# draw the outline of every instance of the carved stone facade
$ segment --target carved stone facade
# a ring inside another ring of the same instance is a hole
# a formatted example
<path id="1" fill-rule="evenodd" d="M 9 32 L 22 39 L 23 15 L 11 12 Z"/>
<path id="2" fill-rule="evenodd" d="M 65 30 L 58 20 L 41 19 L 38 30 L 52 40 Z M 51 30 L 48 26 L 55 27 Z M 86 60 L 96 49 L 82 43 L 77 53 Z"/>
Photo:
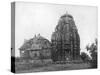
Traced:
<path id="1" fill-rule="evenodd" d="M 45 59 L 49 58 L 47 59 L 51 58 L 51 43 L 46 39 L 39 34 L 40 35 L 35 36 L 31 39 L 30 40 L 26 40 L 23 45 L 19 48 L 20 52 L 20 57 L 27 59 Z"/>
<path id="2" fill-rule="evenodd" d="M 28 59 L 30 58 L 33 59 L 44 59 L 49 57 L 50 58 L 54 61 L 67 61 L 76 60 L 80 59 L 80 39 L 77 28 L 75 24 L 73 16 L 72 16 L 69 14 L 65 14 L 61 16 L 59 20 L 58 24 L 55 29 L 55 33 L 54 31 L 51 37 L 51 42 L 48 41 L 48 40 L 41 36 L 40 35 L 36 36 L 33 38 L 29 40 L 26 40 L 22 46 L 21 47 L 20 49 L 19 47 L 20 51 L 20 56 Z"/>
<path id="3" fill-rule="evenodd" d="M 80 55 L 80 39 L 77 28 L 74 21 L 73 17 L 69 14 L 63 14 L 65 15 L 61 16 L 57 26 L 56 25 L 55 32 L 53 32 L 51 40 L 52 44 L 52 57 L 53 61 L 64 61 L 69 60 L 67 61 L 71 60 L 75 60 L 79 59 Z"/>

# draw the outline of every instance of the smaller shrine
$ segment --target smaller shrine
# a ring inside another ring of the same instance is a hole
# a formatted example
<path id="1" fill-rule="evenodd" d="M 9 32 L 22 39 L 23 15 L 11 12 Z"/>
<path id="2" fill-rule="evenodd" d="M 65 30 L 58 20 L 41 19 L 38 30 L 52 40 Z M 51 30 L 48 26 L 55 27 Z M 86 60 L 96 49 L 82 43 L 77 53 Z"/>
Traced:
<path id="1" fill-rule="evenodd" d="M 32 60 L 39 59 L 49 59 L 51 56 L 51 43 L 49 42 L 50 41 L 40 35 L 39 33 L 36 37 L 36 35 L 32 38 L 28 40 L 25 40 L 23 45 L 19 48 L 20 52 L 20 57 L 27 59 L 34 59 Z"/>

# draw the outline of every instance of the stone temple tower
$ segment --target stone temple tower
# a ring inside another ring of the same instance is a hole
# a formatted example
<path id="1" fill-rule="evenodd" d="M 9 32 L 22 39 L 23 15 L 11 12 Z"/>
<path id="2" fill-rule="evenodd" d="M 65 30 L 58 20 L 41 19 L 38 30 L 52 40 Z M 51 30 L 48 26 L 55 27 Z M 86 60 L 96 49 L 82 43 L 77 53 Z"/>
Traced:
<path id="1" fill-rule="evenodd" d="M 69 15 L 71 14 L 65 13 L 67 14 L 62 15 L 59 20 L 54 32 L 53 33 L 51 38 L 52 46 L 52 57 L 53 61 L 65 61 L 78 60 L 80 56 L 80 38 L 78 32 L 78 30 L 75 24 L 73 16 Z"/>

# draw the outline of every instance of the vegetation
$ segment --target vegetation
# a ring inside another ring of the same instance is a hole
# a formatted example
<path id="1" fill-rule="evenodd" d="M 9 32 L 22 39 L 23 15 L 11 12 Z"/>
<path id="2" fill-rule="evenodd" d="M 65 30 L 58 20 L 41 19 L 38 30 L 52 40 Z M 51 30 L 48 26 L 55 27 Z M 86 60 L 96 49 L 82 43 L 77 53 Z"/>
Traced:
<path id="1" fill-rule="evenodd" d="M 93 68 L 97 68 L 97 48 L 98 44 L 97 39 L 94 40 L 96 41 L 89 46 L 89 45 L 86 46 L 87 52 L 88 50 L 90 54 L 92 59 L 91 59 L 90 63 L 91 61 L 91 65 Z"/>
<path id="2" fill-rule="evenodd" d="M 90 60 L 90 58 L 88 54 L 84 52 L 81 53 L 81 58 L 83 61 L 84 62 L 89 62 Z"/>

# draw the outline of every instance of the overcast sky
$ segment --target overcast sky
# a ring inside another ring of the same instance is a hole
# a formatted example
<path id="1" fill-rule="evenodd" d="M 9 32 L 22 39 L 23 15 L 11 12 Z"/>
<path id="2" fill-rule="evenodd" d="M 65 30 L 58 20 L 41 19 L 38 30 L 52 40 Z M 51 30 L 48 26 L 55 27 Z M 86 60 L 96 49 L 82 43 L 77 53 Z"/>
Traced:
<path id="1" fill-rule="evenodd" d="M 30 3 L 17 2 L 16 4 L 15 11 L 15 48 L 16 56 L 20 56 L 18 48 L 20 48 L 20 45 L 21 47 L 24 41 L 24 39 L 28 39 L 27 40 L 34 37 L 35 33 L 36 35 L 40 33 L 40 35 L 48 39 L 49 40 L 51 40 L 51 35 L 53 31 L 54 33 L 55 28 L 58 23 L 58 21 L 60 17 L 61 16 L 67 12 L 72 15 L 75 21 L 76 26 L 77 26 L 80 37 L 80 43 L 81 43 L 80 45 L 81 51 L 86 51 L 85 48 L 85 46 L 89 43 L 94 42 L 94 39 L 97 38 L 97 8 L 92 6 L 93 7 L 87 6 L 80 6 L 70 5 L 66 5 L 52 4 Z"/>

